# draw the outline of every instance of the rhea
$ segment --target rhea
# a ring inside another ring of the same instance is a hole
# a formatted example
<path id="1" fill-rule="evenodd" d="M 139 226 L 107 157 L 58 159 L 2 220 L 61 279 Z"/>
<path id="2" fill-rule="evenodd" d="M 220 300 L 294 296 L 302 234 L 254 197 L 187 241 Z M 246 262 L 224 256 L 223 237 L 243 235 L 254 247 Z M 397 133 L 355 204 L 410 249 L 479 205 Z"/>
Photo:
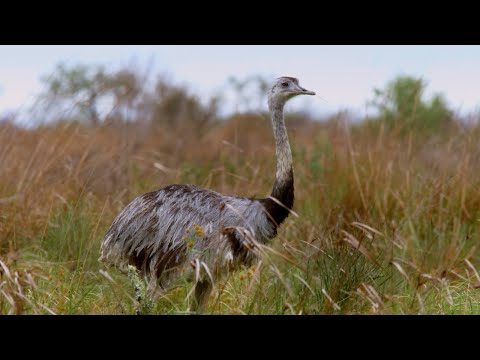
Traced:
<path id="1" fill-rule="evenodd" d="M 284 222 L 294 205 L 294 178 L 291 150 L 284 118 L 284 107 L 287 101 L 299 95 L 316 95 L 300 86 L 298 79 L 290 77 L 279 77 L 268 92 L 268 105 L 270 110 L 276 149 L 276 175 L 270 197 L 264 198 L 248 198 L 224 195 L 220 193 L 193 185 L 169 185 L 156 191 L 147 193 L 136 198 L 125 207 L 112 223 L 101 244 L 101 260 L 116 266 L 123 270 L 132 264 L 156 289 L 167 290 L 181 274 L 195 281 L 195 309 L 203 309 L 208 300 L 213 285 L 224 274 L 234 270 L 242 265 L 249 266 L 259 259 L 258 245 L 267 245 L 277 234 L 277 228 Z"/>

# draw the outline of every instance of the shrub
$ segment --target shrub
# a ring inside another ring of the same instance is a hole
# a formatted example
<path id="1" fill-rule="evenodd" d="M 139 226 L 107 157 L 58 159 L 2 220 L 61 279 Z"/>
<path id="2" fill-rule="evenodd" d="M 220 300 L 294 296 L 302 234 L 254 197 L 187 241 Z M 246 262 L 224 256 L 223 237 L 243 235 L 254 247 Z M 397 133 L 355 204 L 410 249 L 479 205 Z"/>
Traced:
<path id="1" fill-rule="evenodd" d="M 448 108 L 445 100 L 441 94 L 435 94 L 430 101 L 424 100 L 424 92 L 426 85 L 424 80 L 408 76 L 400 76 L 389 82 L 384 89 L 374 89 L 375 97 L 371 104 L 376 107 L 379 113 L 377 120 L 382 121 L 389 127 L 399 128 L 402 130 L 413 130 L 423 132 L 432 132 L 437 131 L 442 127 L 451 122 L 453 114 Z"/>

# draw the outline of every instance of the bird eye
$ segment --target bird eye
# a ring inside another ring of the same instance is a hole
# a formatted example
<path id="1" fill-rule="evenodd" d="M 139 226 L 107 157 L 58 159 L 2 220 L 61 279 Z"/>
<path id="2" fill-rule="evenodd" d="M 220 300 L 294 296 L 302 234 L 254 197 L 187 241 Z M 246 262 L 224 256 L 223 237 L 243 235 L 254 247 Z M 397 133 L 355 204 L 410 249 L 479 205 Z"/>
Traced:
<path id="1" fill-rule="evenodd" d="M 281 85 L 284 87 L 288 87 L 289 84 L 287 82 L 283 82 Z"/>

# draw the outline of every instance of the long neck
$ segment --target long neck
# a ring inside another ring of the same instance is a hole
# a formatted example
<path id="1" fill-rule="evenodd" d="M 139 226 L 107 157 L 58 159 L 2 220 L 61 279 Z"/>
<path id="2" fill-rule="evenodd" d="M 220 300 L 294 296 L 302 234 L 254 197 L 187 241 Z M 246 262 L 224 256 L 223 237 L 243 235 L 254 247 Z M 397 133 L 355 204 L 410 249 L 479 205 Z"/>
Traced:
<path id="1" fill-rule="evenodd" d="M 288 209 L 292 209 L 294 201 L 294 180 L 292 159 L 292 155 L 283 114 L 283 104 L 271 106 L 273 131 L 276 145 L 276 178 L 272 189 L 271 196 L 280 202 L 282 205 L 275 204 L 274 214 L 275 221 L 279 224 L 287 217 L 289 213 Z"/>

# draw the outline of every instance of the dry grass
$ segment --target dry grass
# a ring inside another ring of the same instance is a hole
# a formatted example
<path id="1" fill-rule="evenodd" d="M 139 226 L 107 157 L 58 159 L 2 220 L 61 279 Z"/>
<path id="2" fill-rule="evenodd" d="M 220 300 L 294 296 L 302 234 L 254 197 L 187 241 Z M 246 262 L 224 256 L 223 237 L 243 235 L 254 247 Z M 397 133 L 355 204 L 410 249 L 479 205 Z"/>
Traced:
<path id="1" fill-rule="evenodd" d="M 254 314 L 371 313 L 478 313 L 480 278 L 476 270 L 480 265 L 478 247 L 480 240 L 480 129 L 451 128 L 437 135 L 406 134 L 369 125 L 346 126 L 341 118 L 327 123 L 292 122 L 288 124 L 294 157 L 296 181 L 296 211 L 300 217 L 290 217 L 280 230 L 271 250 L 259 266 L 233 274 L 217 288 L 209 306 L 210 313 Z M 211 129 L 201 137 L 187 129 L 161 129 L 132 124 L 91 127 L 69 124 L 26 130 L 3 124 L 0 130 L 0 313 L 101 313 L 135 313 L 134 293 L 128 278 L 112 269 L 104 269 L 97 261 L 100 241 L 115 215 L 135 196 L 171 183 L 192 183 L 225 193 L 259 197 L 267 195 L 273 182 L 275 152 L 268 118 L 253 115 L 236 117 Z M 188 308 L 189 283 L 166 294 L 155 305 L 152 313 L 184 313 Z"/>

